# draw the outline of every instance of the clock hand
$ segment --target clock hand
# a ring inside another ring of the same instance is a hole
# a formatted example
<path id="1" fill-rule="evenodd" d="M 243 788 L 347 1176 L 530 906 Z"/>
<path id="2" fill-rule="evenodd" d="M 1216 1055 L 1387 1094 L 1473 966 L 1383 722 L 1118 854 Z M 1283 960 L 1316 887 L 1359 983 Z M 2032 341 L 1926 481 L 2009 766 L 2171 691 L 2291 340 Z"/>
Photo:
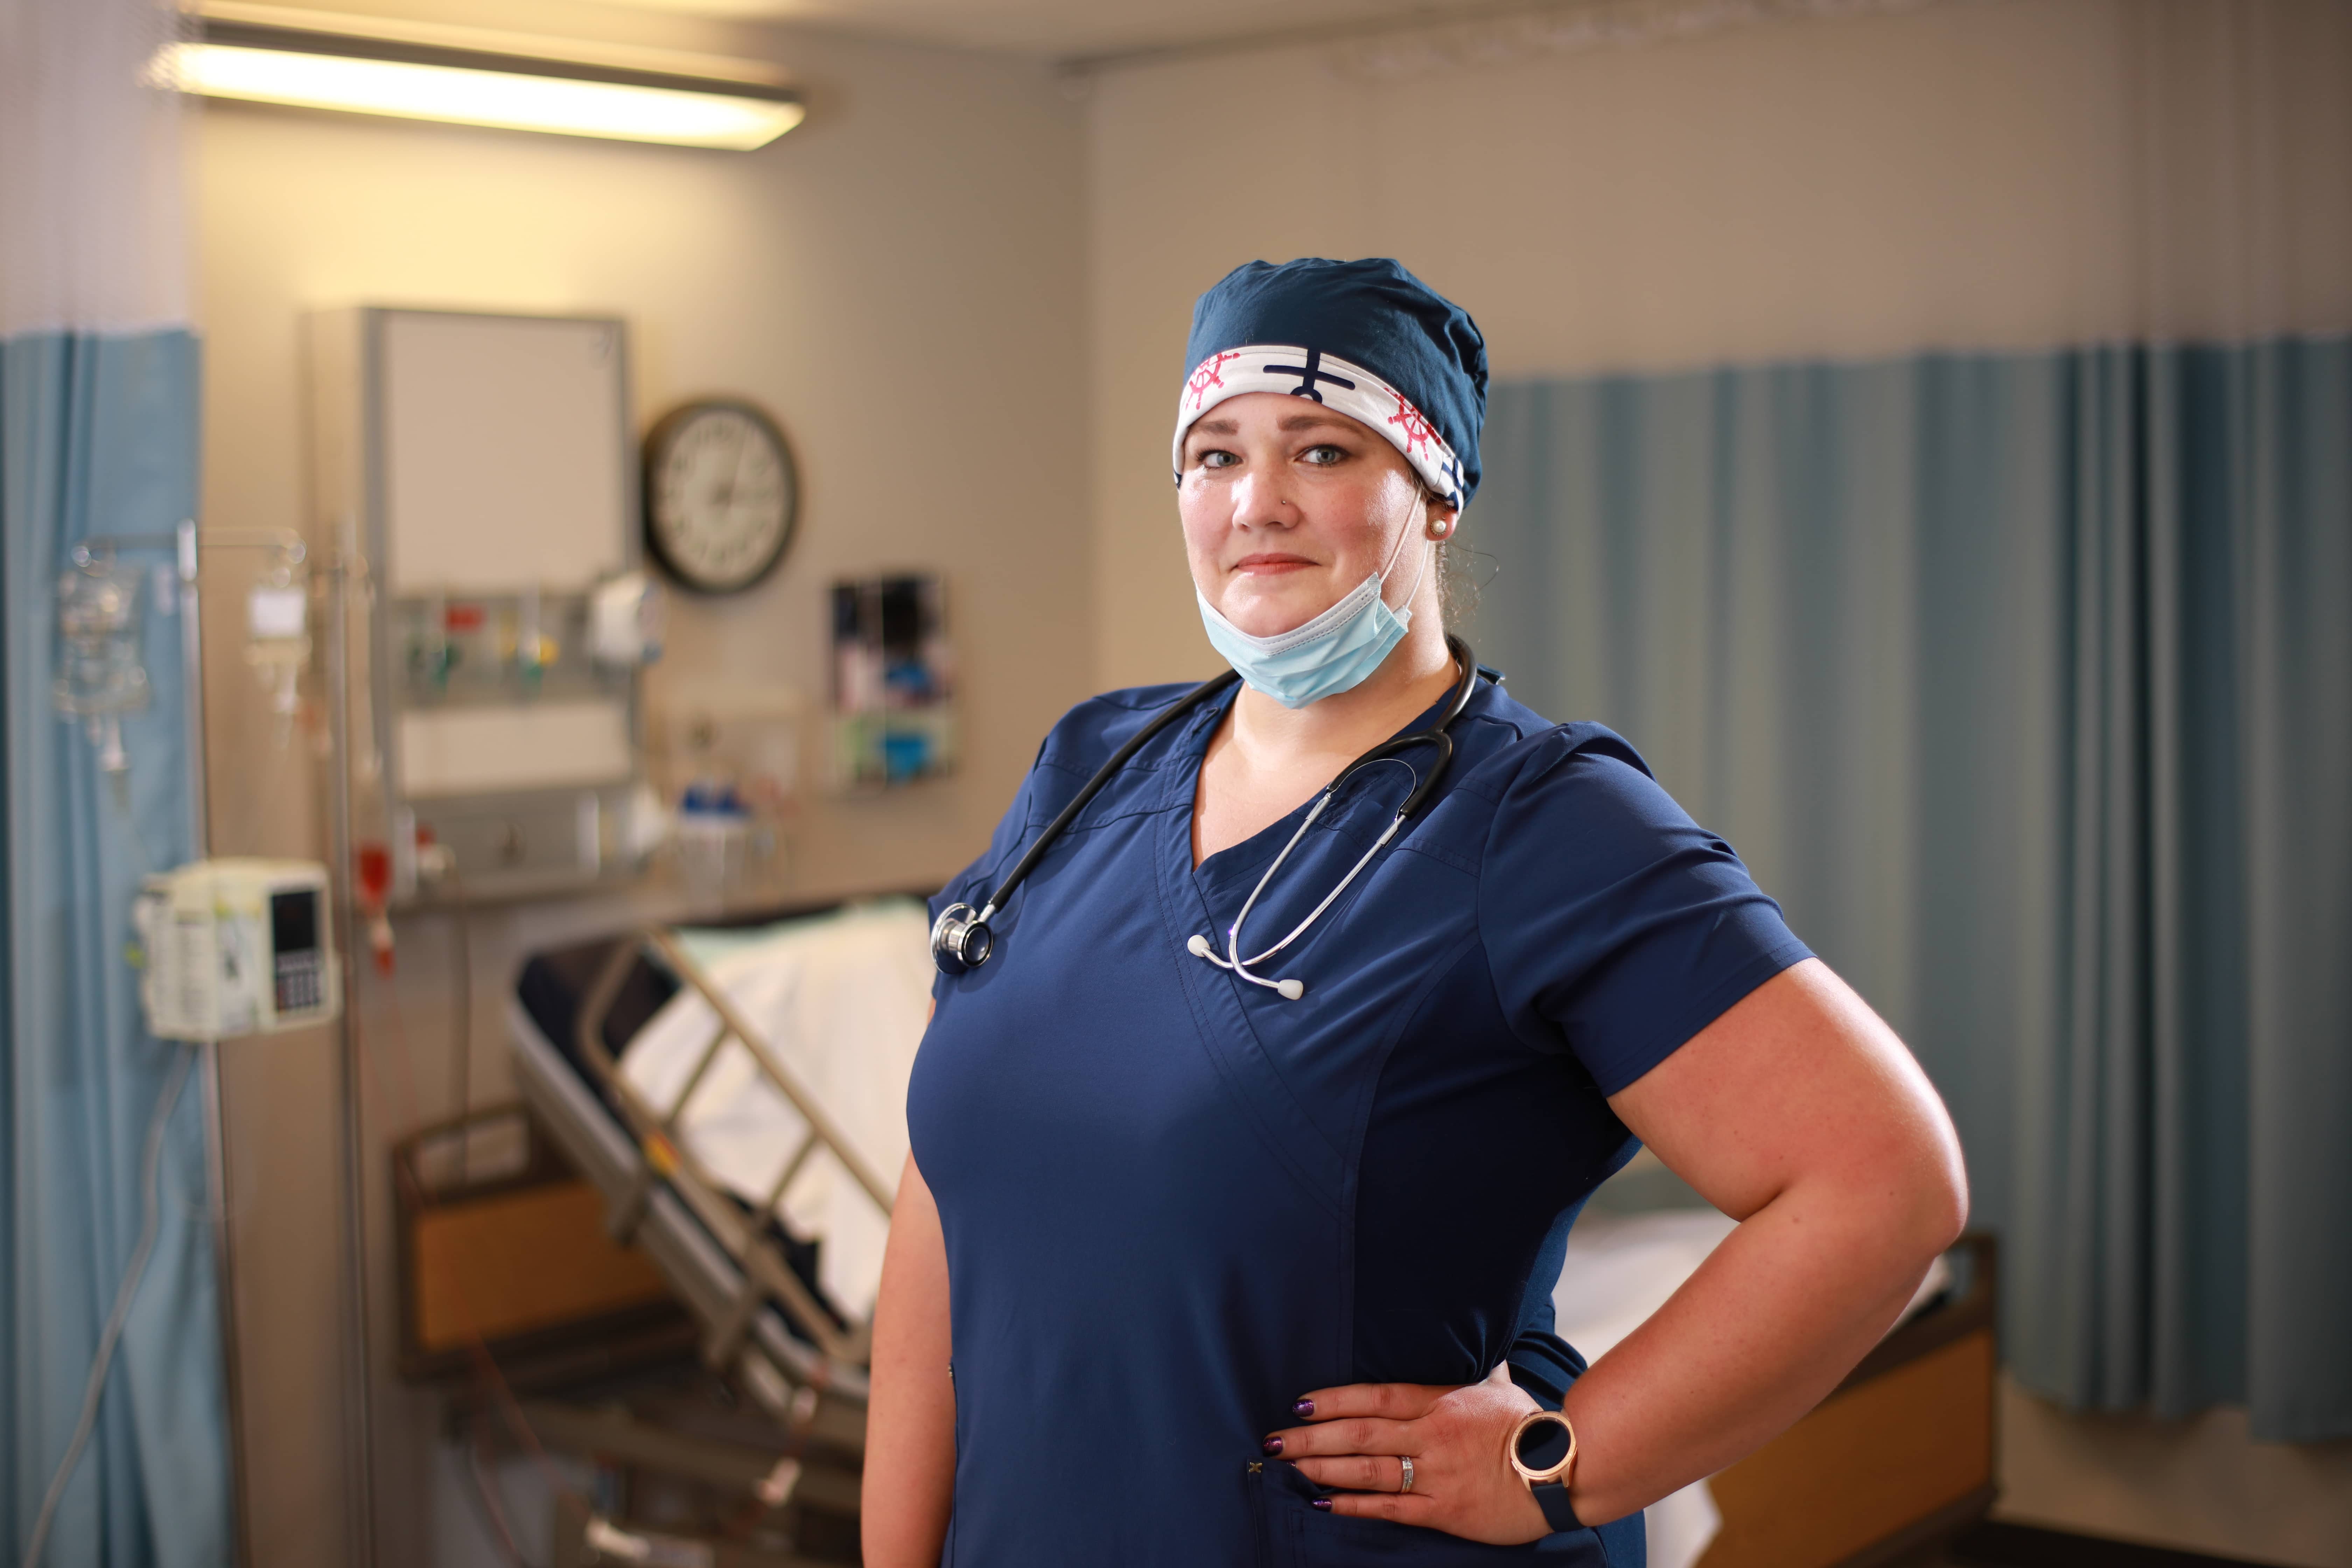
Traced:
<path id="1" fill-rule="evenodd" d="M 734 509 L 734 498 L 741 492 L 744 461 L 751 446 L 749 429 L 738 429 L 733 467 L 725 492 L 724 503 L 731 514 Z"/>

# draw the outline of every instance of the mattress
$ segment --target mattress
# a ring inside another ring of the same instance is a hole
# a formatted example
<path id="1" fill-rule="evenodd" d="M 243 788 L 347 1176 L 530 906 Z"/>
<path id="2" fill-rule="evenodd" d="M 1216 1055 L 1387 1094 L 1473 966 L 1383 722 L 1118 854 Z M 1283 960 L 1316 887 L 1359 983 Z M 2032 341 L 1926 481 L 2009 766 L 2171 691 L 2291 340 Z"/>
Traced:
<path id="1" fill-rule="evenodd" d="M 787 1097 L 761 1070 L 751 1053 L 765 1049 L 834 1124 L 867 1171 L 887 1188 L 894 1185 L 909 1147 L 904 1110 L 913 1061 L 927 1024 L 933 971 L 928 953 L 926 909 L 910 899 L 858 901 L 831 912 L 750 930 L 678 932 L 679 946 L 761 1038 L 756 1046 L 730 1037 L 704 1066 L 704 1054 L 723 1026 L 707 1000 L 691 987 L 677 991 L 646 1020 L 619 1056 L 619 1072 L 647 1103 L 667 1108 L 685 1096 L 677 1120 L 678 1137 L 717 1181 L 747 1204 L 764 1205 L 783 1183 L 773 1217 L 791 1234 L 818 1245 L 817 1279 L 826 1297 L 855 1321 L 869 1318 L 879 1280 L 889 1215 L 836 1157 L 821 1146 L 796 1159 L 810 1128 Z"/>

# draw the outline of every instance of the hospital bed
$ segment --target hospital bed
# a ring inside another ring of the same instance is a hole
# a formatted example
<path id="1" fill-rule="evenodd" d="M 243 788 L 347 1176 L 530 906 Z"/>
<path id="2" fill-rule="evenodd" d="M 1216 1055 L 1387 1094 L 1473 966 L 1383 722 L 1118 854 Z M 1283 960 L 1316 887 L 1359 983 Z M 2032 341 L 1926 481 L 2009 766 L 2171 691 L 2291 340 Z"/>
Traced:
<path id="1" fill-rule="evenodd" d="M 863 1275 L 845 1282 L 803 1220 L 887 1213 L 890 1193 L 870 1137 L 856 1138 L 828 1111 L 824 1096 L 745 1012 L 764 932 L 839 910 L 781 910 L 735 938 L 654 928 L 541 953 L 528 961 L 509 1007 L 515 1077 L 533 1117 L 604 1203 L 610 1234 L 642 1249 L 692 1321 L 700 1356 L 834 1469 L 817 1482 L 831 1498 L 851 1500 L 864 1431 L 870 1293 L 879 1244 Z M 1651 1517 L 1655 1568 L 1858 1568 L 1894 1558 L 1981 1516 L 1992 1499 L 1993 1255 L 1990 1238 L 1970 1238 L 1944 1259 L 1904 1321 L 1823 1405 L 1754 1457 L 1659 1505 Z M 1647 1159 L 1601 1193 L 1576 1230 L 1556 1303 L 1562 1334 L 1595 1357 L 1674 1291 L 1731 1224 L 1683 1189 L 1658 1201 L 1643 1188 L 1680 1185 Z M 767 1122 L 727 1128 L 725 1106 L 681 1114 L 719 1089 L 767 1104 Z M 829 1205 L 793 1202 L 793 1185 L 818 1159 L 835 1164 Z M 665 1069 L 645 1069 L 646 1042 L 667 1030 L 671 1047 Z M 773 1150 L 764 1180 L 746 1166 L 746 1144 Z M 890 1096 L 903 1095 L 904 1060 L 878 1068 Z M 905 987 L 919 987 L 929 963 L 914 942 Z M 898 923 L 919 937 L 920 907 L 900 900 Z M 899 1023 L 910 1049 L 920 1021 Z"/>
<path id="2" fill-rule="evenodd" d="M 656 927 L 533 955 L 526 964 L 508 1008 L 511 1055 L 521 1098 L 575 1170 L 604 1197 L 610 1234 L 642 1249 L 698 1327 L 700 1357 L 790 1428 L 847 1457 L 862 1452 L 870 1326 L 858 1312 L 832 1299 L 821 1282 L 816 1247 L 777 1218 L 787 1191 L 822 1161 L 835 1167 L 836 1185 L 886 1221 L 893 1185 L 786 1059 L 675 931 Z M 702 1145 L 682 1134 L 682 1113 L 723 1062 L 797 1115 L 799 1136 L 781 1154 L 761 1200 L 750 1202 L 716 1169 Z M 677 1016 L 681 998 L 698 1004 L 709 1026 L 673 1093 L 657 1097 L 624 1069 L 622 1058 L 640 1032 Z M 775 911 L 773 922 L 838 913 L 835 907 Z M 898 900 L 919 924 L 920 905 Z"/>

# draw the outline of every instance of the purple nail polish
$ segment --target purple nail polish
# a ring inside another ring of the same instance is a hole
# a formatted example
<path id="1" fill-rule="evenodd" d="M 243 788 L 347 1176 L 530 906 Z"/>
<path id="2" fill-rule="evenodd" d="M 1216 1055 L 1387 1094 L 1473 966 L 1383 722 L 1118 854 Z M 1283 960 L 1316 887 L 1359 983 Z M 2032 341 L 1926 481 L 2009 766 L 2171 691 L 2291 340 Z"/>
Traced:
<path id="1" fill-rule="evenodd" d="M 1301 1417 L 1311 1417 L 1315 1411 L 1315 1405 L 1311 1398 L 1301 1397 L 1293 1405 L 1294 1413 Z"/>
<path id="2" fill-rule="evenodd" d="M 1267 1437 L 1262 1444 L 1263 1452 L 1269 1457 L 1280 1454 L 1284 1447 L 1283 1439 L 1279 1436 Z"/>
<path id="3" fill-rule="evenodd" d="M 1332 1507 L 1331 1500 L 1320 1497 L 1310 1500 L 1310 1506 L 1318 1511 L 1328 1512 Z"/>

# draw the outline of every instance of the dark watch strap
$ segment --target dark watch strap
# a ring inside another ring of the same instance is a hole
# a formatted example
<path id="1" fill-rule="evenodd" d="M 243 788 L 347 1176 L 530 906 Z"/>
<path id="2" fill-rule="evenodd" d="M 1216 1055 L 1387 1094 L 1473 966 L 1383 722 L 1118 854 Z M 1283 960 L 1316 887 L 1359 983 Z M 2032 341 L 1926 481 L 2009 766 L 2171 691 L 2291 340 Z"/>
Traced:
<path id="1" fill-rule="evenodd" d="M 1568 1487 L 1555 1480 L 1530 1484 L 1530 1489 L 1543 1513 L 1553 1533 L 1581 1530 L 1584 1526 L 1574 1511 Z"/>
<path id="2" fill-rule="evenodd" d="M 1559 1468 L 1573 1458 L 1573 1436 L 1561 1422 L 1530 1418 L 1516 1437 L 1515 1460 L 1528 1471 L 1541 1472 Z M 1530 1478 L 1526 1480 L 1552 1533 L 1583 1529 L 1571 1504 L 1568 1485 L 1561 1479 L 1538 1480 Z M 1567 1479 L 1572 1482 L 1572 1465 Z"/>

